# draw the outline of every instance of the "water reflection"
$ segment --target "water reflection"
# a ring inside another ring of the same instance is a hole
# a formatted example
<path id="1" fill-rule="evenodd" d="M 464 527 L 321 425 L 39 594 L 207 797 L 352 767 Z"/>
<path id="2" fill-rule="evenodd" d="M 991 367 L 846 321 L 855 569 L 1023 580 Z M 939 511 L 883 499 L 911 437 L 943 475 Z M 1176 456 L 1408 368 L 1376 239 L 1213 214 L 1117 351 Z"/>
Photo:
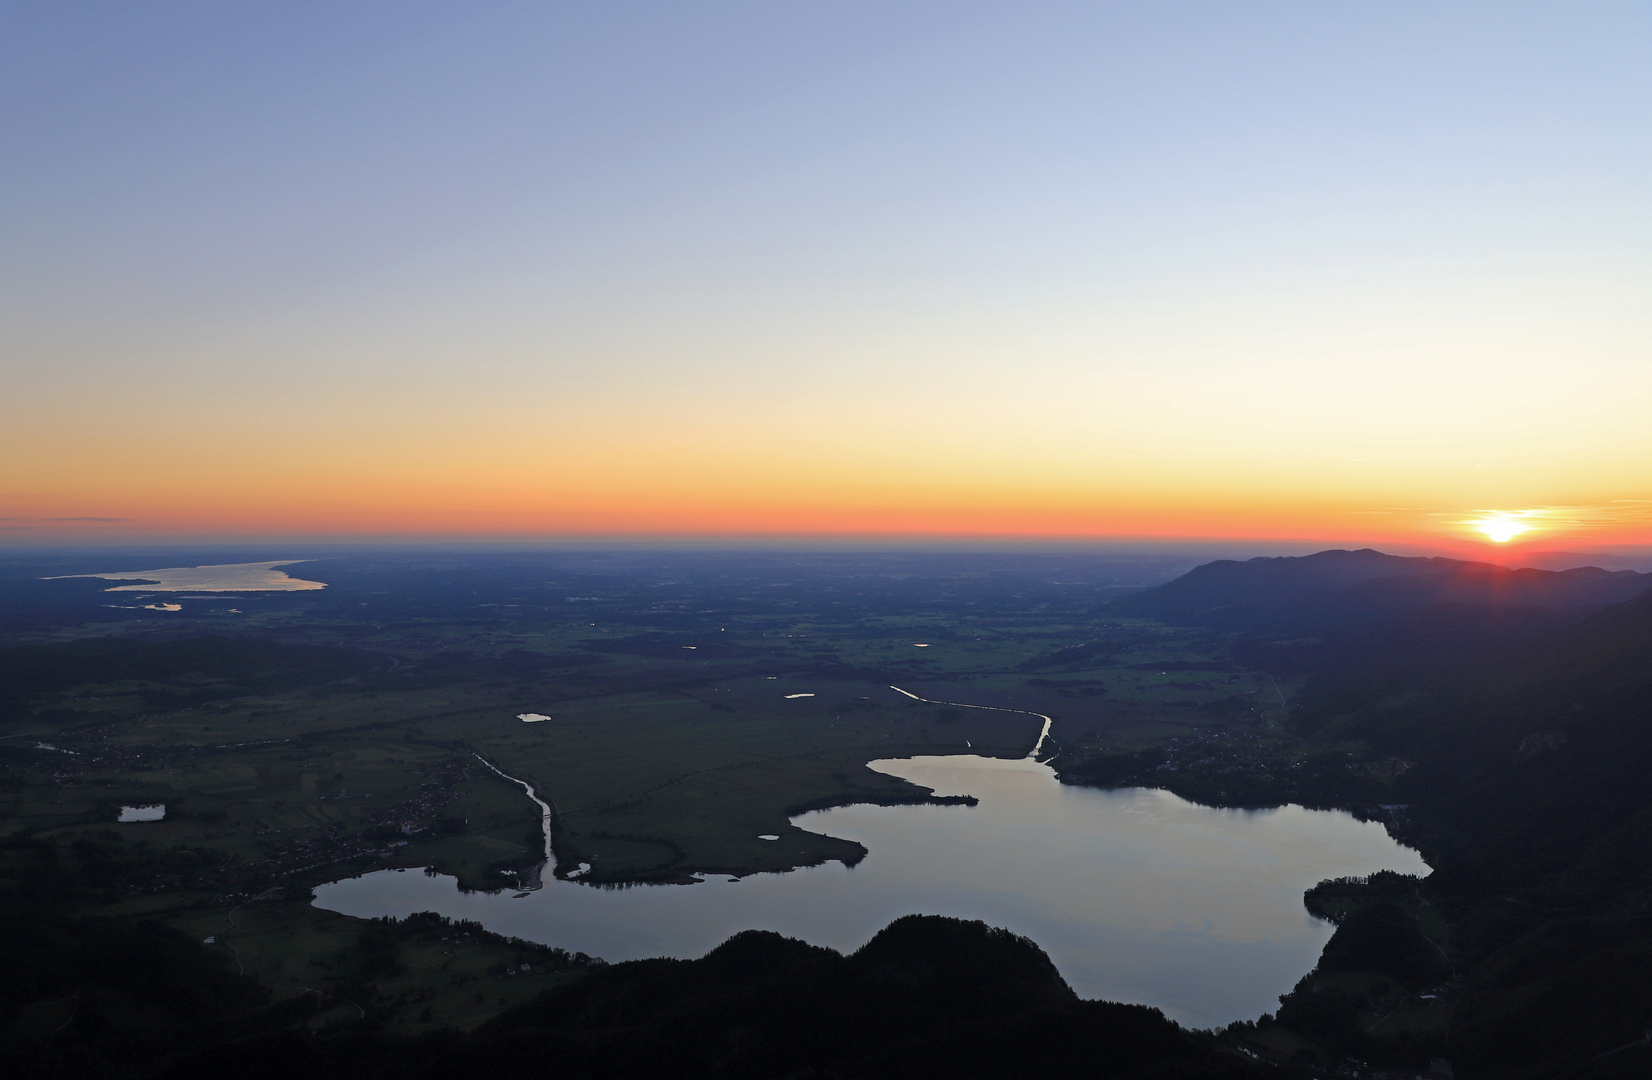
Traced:
<path id="1" fill-rule="evenodd" d="M 86 577 L 114 580 L 140 580 L 146 583 L 111 587 L 107 592 L 220 591 L 306 591 L 326 588 L 325 584 L 291 577 L 275 567 L 293 564 L 294 560 L 268 562 L 182 567 L 58 576 L 47 580 L 63 578 Z"/>
<path id="2" fill-rule="evenodd" d="M 450 877 L 388 870 L 318 888 L 317 905 L 358 916 L 403 915 L 422 909 L 478 920 L 491 929 L 618 961 L 646 956 L 699 956 L 739 929 L 759 926 L 848 952 L 894 918 L 912 911 L 980 919 L 1034 938 L 1082 996 L 1151 1003 L 1186 1025 L 1212 1026 L 1277 1008 L 1276 998 L 1313 966 L 1331 928 L 1305 914 L 1301 892 L 1322 878 L 1387 869 L 1419 874 L 1428 872 L 1417 853 L 1396 844 L 1381 827 L 1340 813 L 1289 807 L 1261 812 L 1201 808 L 1164 792 L 1136 789 L 1109 791 L 1061 786 L 1049 768 L 1033 761 L 951 756 L 878 761 L 872 767 L 948 794 L 975 794 L 979 806 L 845 807 L 801 815 L 796 826 L 860 841 L 871 853 L 856 869 L 835 864 L 732 883 L 720 877 L 692 886 L 600 890 L 560 881 L 526 897 L 459 893 Z"/>

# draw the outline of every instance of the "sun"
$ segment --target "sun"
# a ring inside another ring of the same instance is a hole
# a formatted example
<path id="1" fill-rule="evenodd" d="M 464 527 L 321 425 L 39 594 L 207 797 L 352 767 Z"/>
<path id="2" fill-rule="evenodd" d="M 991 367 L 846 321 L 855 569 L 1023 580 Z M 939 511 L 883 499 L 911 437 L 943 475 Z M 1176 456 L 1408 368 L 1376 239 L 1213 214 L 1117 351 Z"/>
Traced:
<path id="1" fill-rule="evenodd" d="M 1503 544 L 1529 531 L 1531 526 L 1520 520 L 1518 515 L 1501 512 L 1489 514 L 1470 523 L 1494 543 Z"/>

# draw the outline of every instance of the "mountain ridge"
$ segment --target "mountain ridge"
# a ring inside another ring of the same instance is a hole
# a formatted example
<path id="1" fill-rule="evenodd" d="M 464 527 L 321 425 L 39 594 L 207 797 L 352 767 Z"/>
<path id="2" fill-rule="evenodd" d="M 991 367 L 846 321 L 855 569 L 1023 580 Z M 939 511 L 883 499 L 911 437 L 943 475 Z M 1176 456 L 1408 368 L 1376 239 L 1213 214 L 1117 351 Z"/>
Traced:
<path id="1" fill-rule="evenodd" d="M 1652 588 L 1652 574 L 1587 566 L 1555 571 L 1436 557 L 1393 556 L 1367 547 L 1359 550 L 1332 549 L 1305 556 L 1261 557 L 1245 561 L 1221 560 L 1205 564 L 1167 583 L 1111 602 L 1107 612 L 1220 630 L 1260 631 L 1307 630 L 1353 623 L 1437 604 L 1463 604 L 1502 608 L 1571 609 L 1590 610 L 1621 602 Z"/>

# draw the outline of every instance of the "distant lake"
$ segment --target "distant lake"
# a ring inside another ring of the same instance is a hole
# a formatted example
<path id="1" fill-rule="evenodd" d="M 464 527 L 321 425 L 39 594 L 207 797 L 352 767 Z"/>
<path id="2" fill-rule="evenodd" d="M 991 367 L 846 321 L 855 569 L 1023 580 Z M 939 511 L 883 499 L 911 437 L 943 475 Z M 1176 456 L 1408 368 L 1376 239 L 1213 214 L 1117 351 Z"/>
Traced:
<path id="1" fill-rule="evenodd" d="M 303 560 L 277 560 L 279 561 L 188 567 L 181 567 L 57 576 L 46 580 L 65 578 L 100 578 L 110 580 L 140 580 L 153 583 L 115 586 L 105 592 L 175 592 L 194 591 L 217 592 L 278 591 L 306 591 L 326 588 L 324 583 L 294 578 L 275 568 Z"/>
<path id="2" fill-rule="evenodd" d="M 741 928 L 766 928 L 847 953 L 899 915 L 915 912 L 979 919 L 1030 937 L 1046 950 L 1081 997 L 1148 1003 L 1188 1026 L 1210 1027 L 1276 1010 L 1277 998 L 1313 967 L 1333 927 L 1305 913 L 1302 892 L 1324 878 L 1386 870 L 1427 875 L 1419 854 L 1394 842 L 1382 827 L 1342 813 L 1291 806 L 1258 812 L 1199 807 L 1166 792 L 1144 789 L 1104 790 L 1060 785 L 1051 769 L 1036 762 L 961 755 L 875 761 L 871 767 L 947 794 L 975 794 L 979 806 L 850 806 L 800 815 L 794 825 L 861 842 L 870 854 L 854 869 L 835 864 L 732 881 L 720 875 L 694 885 L 602 889 L 557 880 L 519 900 L 511 894 L 461 893 L 451 877 L 408 871 L 381 871 L 319 887 L 316 905 L 356 916 L 406 915 L 423 909 L 477 921 L 492 930 L 616 961 L 652 956 L 699 957 Z"/>

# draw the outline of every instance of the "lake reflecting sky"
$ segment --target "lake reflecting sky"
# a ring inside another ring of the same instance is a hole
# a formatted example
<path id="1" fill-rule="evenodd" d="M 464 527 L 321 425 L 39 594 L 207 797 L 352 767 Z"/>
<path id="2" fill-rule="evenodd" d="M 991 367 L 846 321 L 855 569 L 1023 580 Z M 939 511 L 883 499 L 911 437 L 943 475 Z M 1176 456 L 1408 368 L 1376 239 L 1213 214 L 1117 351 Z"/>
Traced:
<path id="1" fill-rule="evenodd" d="M 126 581 L 139 580 L 147 583 L 115 586 L 105 591 L 116 592 L 209 591 L 213 592 L 256 591 L 308 591 L 326 588 L 324 583 L 295 578 L 276 568 L 292 564 L 295 560 L 282 561 L 167 568 L 70 575 L 63 577 L 87 577 Z"/>
<path id="2" fill-rule="evenodd" d="M 1301 893 L 1323 878 L 1387 869 L 1426 875 L 1420 855 L 1395 843 L 1381 826 L 1342 813 L 1289 807 L 1263 811 L 1218 810 L 1197 806 L 1165 792 L 1141 789 L 1103 790 L 1060 785 L 1047 765 L 963 755 L 879 761 L 871 767 L 948 794 L 975 794 L 979 806 L 851 806 L 801 815 L 796 826 L 860 841 L 870 853 L 857 868 L 834 863 L 784 874 L 757 875 L 737 882 L 718 876 L 696 885 L 601 889 L 558 881 L 531 895 L 460 893 L 450 877 L 387 870 L 317 888 L 317 905 L 361 917 L 429 910 L 479 921 L 490 929 L 617 961 L 652 956 L 698 957 L 741 928 L 769 929 L 849 952 L 894 918 L 912 911 L 981 919 L 1034 938 L 1081 996 L 1153 1004 L 1186 1025 L 1210 1026 L 1259 1016 L 1314 965 L 1332 927 L 1306 914 Z"/>

